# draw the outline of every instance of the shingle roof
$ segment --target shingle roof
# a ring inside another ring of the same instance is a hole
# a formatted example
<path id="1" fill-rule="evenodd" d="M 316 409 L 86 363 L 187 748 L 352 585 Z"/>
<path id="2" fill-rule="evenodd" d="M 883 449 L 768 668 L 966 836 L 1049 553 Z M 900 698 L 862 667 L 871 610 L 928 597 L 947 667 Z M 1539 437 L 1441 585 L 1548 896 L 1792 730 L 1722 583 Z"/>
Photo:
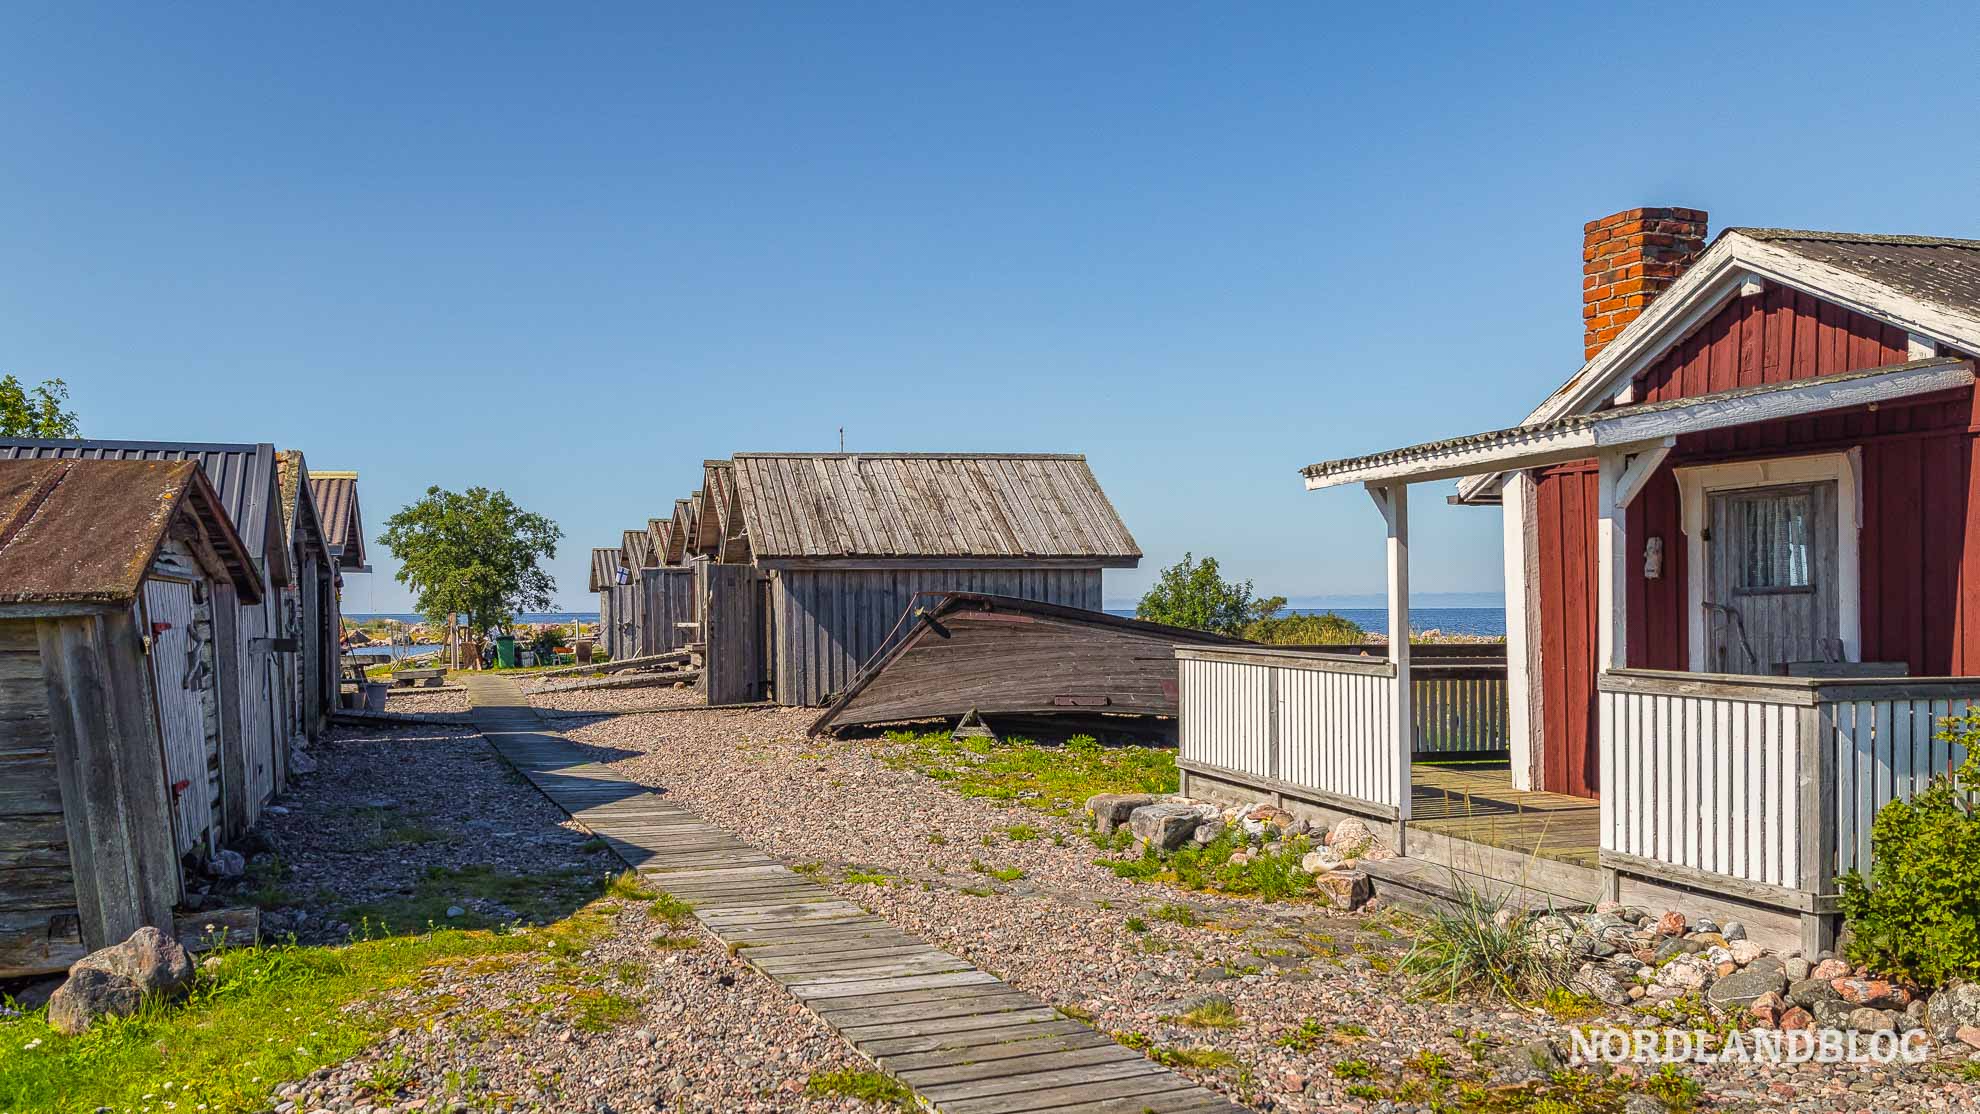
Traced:
<path id="1" fill-rule="evenodd" d="M 357 485 L 358 473 L 354 471 L 311 471 L 309 475 L 311 491 L 326 539 L 341 568 L 353 571 L 370 571 L 365 553 Z"/>
<path id="2" fill-rule="evenodd" d="M 617 548 L 593 548 L 591 554 L 590 591 L 595 592 L 608 590 L 616 585 L 616 571 L 619 566 L 621 550 Z"/>
<path id="3" fill-rule="evenodd" d="M 745 453 L 734 456 L 735 487 L 755 559 L 903 558 L 1091 559 L 1099 565 L 1132 566 L 1142 554 L 1082 456 L 1051 454 L 829 454 Z"/>
<path id="4" fill-rule="evenodd" d="M 194 517 L 245 601 L 257 602 L 263 587 L 249 554 L 203 471 L 192 461 L 45 458 L 0 460 L 0 603 L 60 603 L 123 604 L 134 600 L 174 518 L 182 509 Z"/>
<path id="5" fill-rule="evenodd" d="M 276 452 L 271 444 L 224 444 L 95 440 L 53 440 L 0 438 L 0 460 L 16 459 L 194 460 L 199 463 L 246 548 L 254 555 L 272 554 L 280 565 L 269 572 L 277 583 L 289 582 L 285 546 L 270 546 L 271 516 L 277 513 Z"/>
<path id="6" fill-rule="evenodd" d="M 1810 259 L 1856 273 L 1914 298 L 1966 313 L 1980 313 L 1980 240 L 1903 235 L 1889 235 L 1740 227 L 1727 229 L 1722 234 L 1736 234 L 1767 242 Z"/>

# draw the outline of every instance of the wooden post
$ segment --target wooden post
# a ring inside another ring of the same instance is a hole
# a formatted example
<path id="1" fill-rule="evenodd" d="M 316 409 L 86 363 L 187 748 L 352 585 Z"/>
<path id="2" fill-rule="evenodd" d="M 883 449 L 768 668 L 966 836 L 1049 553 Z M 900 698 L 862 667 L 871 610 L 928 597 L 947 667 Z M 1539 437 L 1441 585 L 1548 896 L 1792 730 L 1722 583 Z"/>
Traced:
<path id="1" fill-rule="evenodd" d="M 1627 534 L 1625 512 L 1617 503 L 1618 484 L 1626 462 L 1620 452 L 1608 451 L 1598 457 L 1597 540 L 1597 576 L 1598 674 L 1625 666 L 1627 650 Z M 1593 695 L 1598 705 L 1597 726 L 1598 738 L 1600 847 L 1612 847 L 1616 808 L 1616 760 L 1610 698 L 1599 691 Z M 1613 869 L 1604 867 L 1602 893 L 1605 900 L 1620 900 L 1620 878 Z"/>
<path id="2" fill-rule="evenodd" d="M 1396 820 L 1395 835 L 1396 851 L 1406 853 L 1406 827 L 1411 815 L 1411 759 L 1414 736 L 1409 612 L 1408 523 L 1407 483 L 1398 482 L 1367 488 L 1385 517 L 1389 620 L 1389 659 L 1396 669 L 1391 713 L 1394 727 Z"/>
<path id="3" fill-rule="evenodd" d="M 1797 709 L 1799 753 L 1798 757 L 1800 888 L 1815 897 L 1816 908 L 1801 915 L 1802 956 L 1812 961 L 1835 948 L 1840 919 L 1826 903 L 1834 901 L 1839 819 L 1837 795 L 1836 736 L 1832 705 L 1822 704 Z"/>

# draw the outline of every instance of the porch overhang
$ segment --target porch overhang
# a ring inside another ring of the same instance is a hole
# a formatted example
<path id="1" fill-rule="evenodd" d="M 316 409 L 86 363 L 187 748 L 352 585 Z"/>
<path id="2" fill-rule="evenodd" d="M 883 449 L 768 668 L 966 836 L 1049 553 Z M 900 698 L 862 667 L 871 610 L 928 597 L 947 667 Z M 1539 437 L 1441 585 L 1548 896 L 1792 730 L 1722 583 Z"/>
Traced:
<path id="1" fill-rule="evenodd" d="M 1736 389 L 1680 399 L 1627 406 L 1311 465 L 1302 470 L 1308 491 L 1357 483 L 1377 485 L 1409 484 L 1504 472 L 1592 458 L 1610 452 L 1659 443 L 1684 435 L 1847 409 L 1973 386 L 1975 379 L 1974 361 L 1955 358 L 1935 358 L 1826 376 Z"/>

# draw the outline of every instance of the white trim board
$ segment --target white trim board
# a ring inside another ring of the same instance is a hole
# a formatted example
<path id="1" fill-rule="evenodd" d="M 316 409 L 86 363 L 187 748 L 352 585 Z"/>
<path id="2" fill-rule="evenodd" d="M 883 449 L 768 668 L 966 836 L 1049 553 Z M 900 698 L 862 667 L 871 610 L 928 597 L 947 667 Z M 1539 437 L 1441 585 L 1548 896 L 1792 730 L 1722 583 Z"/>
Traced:
<path id="1" fill-rule="evenodd" d="M 1980 351 L 1980 318 L 1919 299 L 1845 269 L 1809 258 L 1766 241 L 1729 230 L 1617 337 L 1519 423 L 1527 426 L 1597 409 L 1656 360 L 1712 318 L 1755 277 L 1771 281 L 1911 333 L 1914 358 L 1930 343 L 1936 351 Z M 1459 484 L 1458 501 L 1471 501 L 1490 489 L 1502 473 L 1469 476 Z"/>
<path id="2" fill-rule="evenodd" d="M 1411 447 L 1305 478 L 1306 489 L 1316 490 L 1353 483 L 1375 484 L 1414 483 L 1522 469 L 1589 458 L 1605 450 L 1640 445 L 1647 449 L 1677 436 L 1820 413 L 1971 386 L 1975 381 L 1974 362 L 1947 358 L 1748 388 L 1564 419 L 1562 423 L 1497 431 L 1474 438 Z"/>
<path id="3" fill-rule="evenodd" d="M 1687 579 L 1688 661 L 1691 672 L 1707 672 L 1706 633 L 1703 604 L 1706 592 L 1705 515 L 1710 495 L 1723 491 L 1833 481 L 1837 484 L 1837 581 L 1839 634 L 1847 661 L 1861 661 L 1861 622 L 1860 533 L 1862 520 L 1861 449 L 1853 448 L 1848 451 L 1675 468 L 1681 506 L 1680 521 L 1687 545 Z"/>

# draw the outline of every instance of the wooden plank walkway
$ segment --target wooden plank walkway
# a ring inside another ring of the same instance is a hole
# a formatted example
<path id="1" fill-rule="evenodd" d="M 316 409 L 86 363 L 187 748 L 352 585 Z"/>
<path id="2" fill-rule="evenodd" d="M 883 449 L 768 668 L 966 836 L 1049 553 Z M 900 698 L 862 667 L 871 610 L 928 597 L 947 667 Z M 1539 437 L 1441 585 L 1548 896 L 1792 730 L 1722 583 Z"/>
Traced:
<path id="1" fill-rule="evenodd" d="M 1412 763 L 1412 823 L 1421 828 L 1472 842 L 1593 868 L 1598 865 L 1600 804 L 1595 800 L 1541 791 L 1526 791 L 1513 788 L 1509 769 L 1503 762 L 1438 763 Z"/>
<path id="2" fill-rule="evenodd" d="M 1227 1099 L 1170 1071 L 950 953 L 935 948 L 790 870 L 770 856 L 584 756 L 583 748 L 548 730 L 513 679 L 498 675 L 468 674 L 475 723 L 497 751 L 548 797 L 604 840 L 650 884 L 686 901 L 709 930 L 845 1037 L 864 1055 L 914 1089 L 929 1107 L 945 1114 L 1190 1114 L 1243 1111 Z"/>

